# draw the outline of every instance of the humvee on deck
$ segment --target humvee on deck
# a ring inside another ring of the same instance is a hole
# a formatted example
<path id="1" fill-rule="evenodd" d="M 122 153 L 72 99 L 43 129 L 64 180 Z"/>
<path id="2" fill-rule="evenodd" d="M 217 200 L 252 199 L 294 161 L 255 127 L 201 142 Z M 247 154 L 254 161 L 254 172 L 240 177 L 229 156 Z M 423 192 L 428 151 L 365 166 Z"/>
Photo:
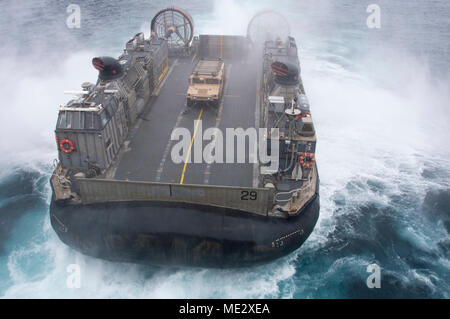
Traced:
<path id="1" fill-rule="evenodd" d="M 189 80 L 189 85 L 187 93 L 187 106 L 190 107 L 199 103 L 203 103 L 215 106 L 218 106 L 222 97 L 225 78 L 225 63 L 221 60 L 211 60 L 201 59 L 196 65 Z"/>

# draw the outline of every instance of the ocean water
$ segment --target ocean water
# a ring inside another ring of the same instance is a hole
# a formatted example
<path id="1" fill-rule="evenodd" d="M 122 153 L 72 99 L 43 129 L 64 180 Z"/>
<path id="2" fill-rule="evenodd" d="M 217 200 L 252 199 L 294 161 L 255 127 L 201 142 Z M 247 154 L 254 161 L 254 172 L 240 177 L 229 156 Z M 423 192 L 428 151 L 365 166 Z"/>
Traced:
<path id="1" fill-rule="evenodd" d="M 107 1 L 5 0 L 0 3 L 0 71 L 0 135 L 0 296 L 6 298 L 373 298 L 450 298 L 450 128 L 450 69 L 450 3 L 446 0 L 375 0 L 368 2 L 356 0 L 192 1 Z M 96 80 L 96 72 L 90 65 L 91 57 L 99 55 L 118 55 L 127 40 L 141 30 L 148 35 L 151 18 L 159 9 L 173 4 L 190 12 L 194 20 L 196 33 L 245 34 L 248 22 L 253 14 L 262 9 L 276 9 L 287 17 L 300 48 L 303 80 L 310 100 L 318 134 L 317 158 L 321 180 L 321 215 L 315 230 L 305 244 L 292 254 L 267 265 L 242 269 L 166 269 L 103 261 L 81 255 L 60 242 L 50 225 L 48 212 L 50 189 L 48 182 L 57 153 L 53 134 L 58 106 L 68 100 L 63 90 L 78 90 L 81 82 Z M 66 28 L 67 7 L 71 2 L 81 6 L 81 29 Z M 369 29 L 366 24 L 369 3 L 379 4 L 381 11 L 381 29 Z M 78 263 L 81 270 L 81 288 L 72 290 L 67 285 L 67 266 Z M 381 288 L 368 289 L 366 283 L 370 263 L 381 267 Z"/>

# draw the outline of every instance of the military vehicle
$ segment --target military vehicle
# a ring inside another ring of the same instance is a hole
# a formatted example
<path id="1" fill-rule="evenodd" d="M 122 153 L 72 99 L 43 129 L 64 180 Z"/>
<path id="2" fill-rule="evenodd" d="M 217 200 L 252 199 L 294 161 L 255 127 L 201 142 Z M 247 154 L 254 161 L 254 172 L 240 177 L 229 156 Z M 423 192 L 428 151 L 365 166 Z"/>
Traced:
<path id="1" fill-rule="evenodd" d="M 70 92 L 76 96 L 59 109 L 55 132 L 58 157 L 51 180 L 52 194 L 50 213 L 52 227 L 63 242 L 86 255 L 114 261 L 159 265 L 206 267 L 241 267 L 265 263 L 290 253 L 300 247 L 312 232 L 319 216 L 319 177 L 315 160 L 316 132 L 301 76 L 296 40 L 289 34 L 290 27 L 280 14 L 270 11 L 258 13 L 249 23 L 247 35 L 195 35 L 192 17 L 182 9 L 171 7 L 159 11 L 152 20 L 150 39 L 139 33 L 127 42 L 123 54 L 117 59 L 109 57 L 95 57 L 91 63 L 100 72 L 96 83 L 83 83 L 81 91 Z M 267 154 L 274 156 L 270 161 L 250 161 L 248 153 L 243 162 L 201 161 L 190 160 L 202 146 L 201 127 L 223 132 L 230 128 L 261 132 L 263 144 L 270 146 Z M 209 112 L 202 103 L 185 113 L 186 93 L 197 72 L 199 76 L 220 81 L 204 96 L 223 95 L 217 112 Z M 181 128 L 190 133 L 186 159 L 178 162 L 172 157 L 175 144 L 172 133 Z M 212 68 L 217 76 L 210 76 Z"/>
<path id="2" fill-rule="evenodd" d="M 192 73 L 189 79 L 189 85 L 186 96 L 187 100 L 187 106 L 190 107 L 199 103 L 204 103 L 218 107 L 222 97 L 225 78 L 225 63 L 221 60 L 199 60 Z"/>

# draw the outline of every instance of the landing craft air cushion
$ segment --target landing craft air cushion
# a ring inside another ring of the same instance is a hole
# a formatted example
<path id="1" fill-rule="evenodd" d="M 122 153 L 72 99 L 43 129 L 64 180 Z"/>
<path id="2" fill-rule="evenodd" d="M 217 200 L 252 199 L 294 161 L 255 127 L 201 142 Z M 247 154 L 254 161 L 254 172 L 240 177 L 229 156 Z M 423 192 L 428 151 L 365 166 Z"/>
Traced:
<path id="1" fill-rule="evenodd" d="M 247 36 L 215 35 L 194 36 L 193 21 L 188 12 L 175 8 L 167 8 L 158 12 L 151 23 L 152 35 L 147 40 L 142 32 L 131 38 L 120 58 L 96 57 L 91 63 L 99 72 L 97 83 L 84 83 L 73 99 L 60 107 L 55 131 L 59 157 L 51 178 L 52 196 L 50 211 L 51 225 L 63 242 L 84 254 L 108 260 L 157 265 L 208 267 L 240 267 L 265 263 L 288 254 L 301 246 L 313 230 L 319 215 L 319 179 L 315 160 L 316 134 L 301 76 L 296 41 L 287 33 L 274 34 L 275 28 L 259 30 L 281 15 L 268 11 L 258 14 L 250 21 Z M 227 128 L 264 129 L 266 145 L 277 145 L 268 152 L 280 151 L 277 163 L 193 163 L 187 160 L 181 163 L 172 162 L 170 154 L 174 143 L 171 139 L 172 131 L 180 127 L 189 129 L 193 138 L 198 134 L 198 121 L 202 121 L 203 128 L 216 128 L 224 132 Z M 213 111 L 200 101 L 185 111 L 190 78 L 197 64 L 205 60 L 222 61 L 224 82 L 222 98 L 218 100 L 217 110 Z M 278 30 L 289 30 L 287 23 Z"/>

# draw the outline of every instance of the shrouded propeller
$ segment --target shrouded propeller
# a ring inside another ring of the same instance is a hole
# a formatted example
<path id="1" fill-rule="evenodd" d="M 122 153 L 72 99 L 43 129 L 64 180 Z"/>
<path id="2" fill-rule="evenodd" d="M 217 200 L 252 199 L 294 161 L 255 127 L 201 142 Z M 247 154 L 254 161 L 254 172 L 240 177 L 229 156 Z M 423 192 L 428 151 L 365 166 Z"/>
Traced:
<path id="1" fill-rule="evenodd" d="M 194 25 L 191 16 L 185 11 L 181 9 L 173 7 L 166 8 L 158 12 L 153 19 L 151 23 L 151 31 L 155 33 L 159 37 L 163 37 L 168 39 L 169 47 L 189 47 L 190 44 L 193 38 L 194 30 Z"/>

